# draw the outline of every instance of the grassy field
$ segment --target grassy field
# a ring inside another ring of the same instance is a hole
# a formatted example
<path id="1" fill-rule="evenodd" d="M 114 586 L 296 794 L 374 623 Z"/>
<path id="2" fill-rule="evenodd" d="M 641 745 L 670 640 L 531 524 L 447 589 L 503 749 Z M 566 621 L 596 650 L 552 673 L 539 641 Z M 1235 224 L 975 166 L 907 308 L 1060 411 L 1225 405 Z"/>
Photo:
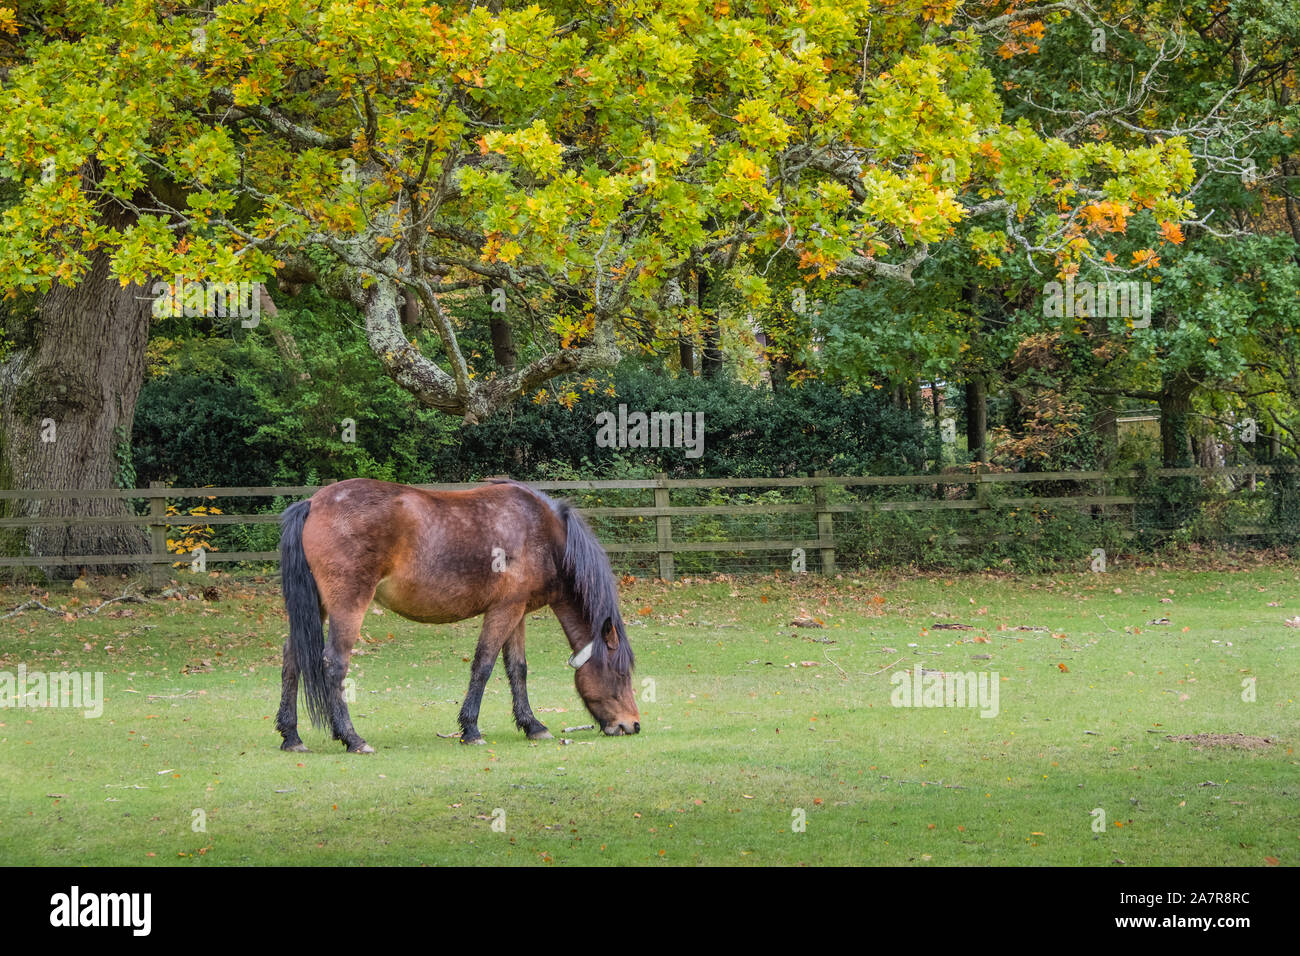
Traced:
<path id="1" fill-rule="evenodd" d="M 451 738 L 478 622 L 434 628 L 371 613 L 354 666 L 356 727 L 379 753 L 350 757 L 322 731 L 303 727 L 310 754 L 282 753 L 274 726 L 285 619 L 274 585 L 219 576 L 186 583 L 214 586 L 216 600 L 161 599 L 88 611 L 123 588 L 116 578 L 48 592 L 0 589 L 0 615 L 35 596 L 64 614 L 32 609 L 0 622 L 0 672 L 103 671 L 103 715 L 90 719 L 70 707 L 0 709 L 0 863 L 77 865 L 484 864 L 1293 865 L 1300 856 L 1295 690 L 1300 684 L 1300 629 L 1283 624 L 1300 614 L 1300 564 L 1273 564 L 1239 569 L 1126 571 L 1062 576 L 776 577 L 624 586 L 623 607 L 637 659 L 643 733 L 633 738 L 604 738 L 591 729 L 562 734 L 571 741 L 528 742 L 514 729 L 502 666 L 493 674 L 479 720 L 489 746 L 467 749 Z M 560 629 L 549 612 L 534 616 L 529 633 L 531 701 L 553 732 L 591 722 L 575 692 Z M 919 665 L 931 671 L 986 673 L 998 691 L 996 717 L 971 708 L 892 706 L 893 675 Z M 1241 733 L 1270 739 L 1252 746 L 1205 746 L 1173 736 Z"/>

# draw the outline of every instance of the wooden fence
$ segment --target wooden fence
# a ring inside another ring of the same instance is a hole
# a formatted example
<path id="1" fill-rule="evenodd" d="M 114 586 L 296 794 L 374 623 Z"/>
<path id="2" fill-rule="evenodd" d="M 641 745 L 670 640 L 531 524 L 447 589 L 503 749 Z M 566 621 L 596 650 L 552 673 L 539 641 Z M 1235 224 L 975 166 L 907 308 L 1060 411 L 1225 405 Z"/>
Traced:
<path id="1" fill-rule="evenodd" d="M 588 517 L 654 519 L 655 541 L 604 542 L 609 554 L 656 554 L 658 575 L 665 580 L 674 579 L 674 555 L 691 552 L 737 553 L 802 549 L 810 556 L 816 553 L 823 574 L 836 573 L 835 514 L 893 511 L 952 511 L 987 512 L 994 508 L 1071 507 L 1087 510 L 1134 506 L 1140 499 L 1132 494 L 1104 494 L 1104 486 L 1118 480 L 1142 477 L 1142 473 L 1089 471 L 1000 473 L 986 472 L 848 477 L 817 474 L 811 477 L 780 478 L 674 479 L 544 481 L 531 486 L 547 492 L 584 492 L 606 490 L 640 490 L 653 492 L 652 506 L 599 506 L 580 509 Z M 205 487 L 170 487 L 154 481 L 149 488 L 89 490 L 0 490 L 0 500 L 130 499 L 148 501 L 147 515 L 0 517 L 0 530 L 40 527 L 133 526 L 150 528 L 150 554 L 105 555 L 99 554 L 0 557 L 0 567 L 57 567 L 149 564 L 155 580 L 165 579 L 174 563 L 190 556 L 167 551 L 167 528 L 177 526 L 275 523 L 279 514 L 167 515 L 167 501 L 176 499 L 250 497 L 299 497 L 312 495 L 321 486 L 211 488 Z M 815 516 L 815 534 L 776 539 L 680 541 L 673 538 L 673 517 L 799 514 Z M 780 503 L 673 505 L 672 492 L 690 489 L 806 489 L 812 489 L 812 501 Z M 1160 469 L 1144 474 L 1148 477 L 1247 480 L 1252 486 L 1257 477 L 1298 472 L 1297 466 L 1250 465 L 1236 467 Z M 1103 486 L 1103 494 L 992 497 L 992 488 L 1046 482 L 1092 482 Z M 912 499 L 830 501 L 832 489 L 871 486 L 912 486 L 929 489 L 931 497 Z M 231 552 L 205 552 L 205 563 L 278 562 L 277 551 Z M 446 490 L 477 487 L 477 483 L 419 485 L 426 489 Z M 1233 534 L 1270 534 L 1272 529 L 1245 526 Z M 941 489 L 967 487 L 967 497 L 945 497 Z M 972 539 L 957 536 L 949 539 L 952 544 L 970 544 Z"/>

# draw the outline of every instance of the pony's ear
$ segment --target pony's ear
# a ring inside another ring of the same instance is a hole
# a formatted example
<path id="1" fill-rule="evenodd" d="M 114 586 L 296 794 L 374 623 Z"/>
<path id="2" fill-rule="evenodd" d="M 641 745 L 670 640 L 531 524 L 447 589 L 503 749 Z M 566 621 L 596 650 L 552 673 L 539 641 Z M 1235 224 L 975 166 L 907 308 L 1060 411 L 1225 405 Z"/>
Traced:
<path id="1" fill-rule="evenodd" d="M 619 637 L 617 629 L 611 622 L 606 632 L 605 641 L 607 648 L 612 652 L 616 651 L 619 645 Z"/>

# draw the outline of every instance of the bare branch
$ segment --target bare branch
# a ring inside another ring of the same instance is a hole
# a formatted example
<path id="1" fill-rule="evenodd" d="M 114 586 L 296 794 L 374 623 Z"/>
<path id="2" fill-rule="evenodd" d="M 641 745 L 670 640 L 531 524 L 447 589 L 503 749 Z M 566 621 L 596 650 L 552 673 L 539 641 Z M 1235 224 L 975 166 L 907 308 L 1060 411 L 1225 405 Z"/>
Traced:
<path id="1" fill-rule="evenodd" d="M 275 131 L 298 145 L 332 150 L 346 148 L 350 145 L 352 138 L 351 134 L 332 136 L 309 126 L 290 119 L 274 109 L 258 104 L 235 106 L 234 97 L 228 89 L 214 89 L 211 94 L 214 100 L 225 105 L 230 106 L 267 123 Z"/>

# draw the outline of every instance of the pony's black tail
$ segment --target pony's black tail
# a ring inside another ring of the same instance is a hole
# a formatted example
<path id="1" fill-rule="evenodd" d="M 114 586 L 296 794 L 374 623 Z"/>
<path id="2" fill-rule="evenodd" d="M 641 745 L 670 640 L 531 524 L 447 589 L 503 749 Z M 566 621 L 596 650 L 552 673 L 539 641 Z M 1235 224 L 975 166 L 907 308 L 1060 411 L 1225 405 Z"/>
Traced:
<path id="1" fill-rule="evenodd" d="M 557 502 L 557 511 L 566 528 L 566 542 L 561 564 L 569 585 L 581 608 L 592 637 L 593 645 L 592 660 L 600 667 L 610 666 L 620 675 L 630 675 L 634 664 L 634 655 L 627 638 L 625 626 L 619 610 L 617 588 L 607 554 L 577 510 L 565 502 Z M 618 635 L 618 646 L 611 654 L 604 639 L 611 627 Z"/>
<path id="2" fill-rule="evenodd" d="M 289 642 L 299 673 L 309 719 L 317 726 L 328 726 L 329 708 L 324 659 L 324 637 L 317 584 L 305 557 L 302 545 L 302 530 L 310 511 L 310 499 L 292 504 L 281 516 L 281 539 L 280 543 L 282 590 L 290 625 Z"/>

